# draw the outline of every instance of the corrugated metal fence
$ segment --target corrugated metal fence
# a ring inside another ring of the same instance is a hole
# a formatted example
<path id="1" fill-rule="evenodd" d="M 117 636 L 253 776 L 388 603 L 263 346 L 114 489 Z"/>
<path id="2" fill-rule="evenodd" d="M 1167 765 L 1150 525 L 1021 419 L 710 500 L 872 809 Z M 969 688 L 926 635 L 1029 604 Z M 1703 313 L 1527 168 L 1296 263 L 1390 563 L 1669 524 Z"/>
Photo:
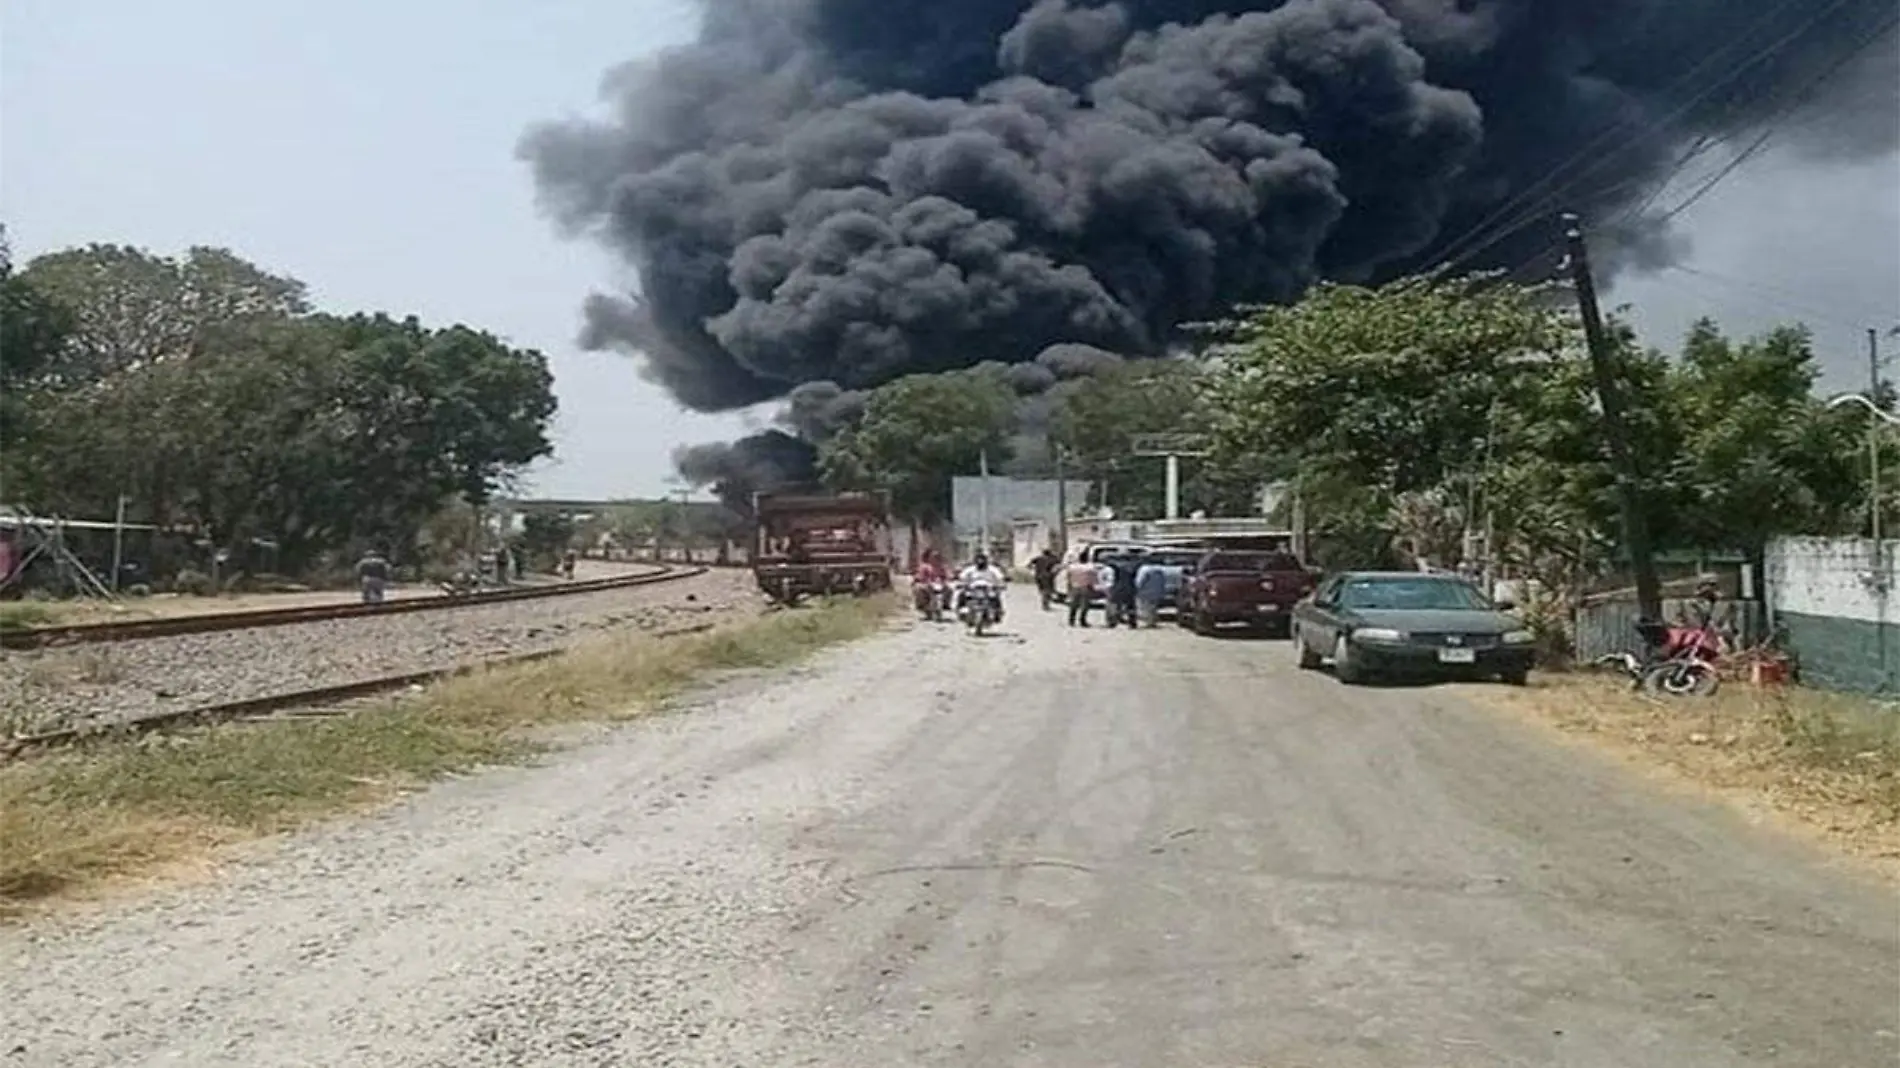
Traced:
<path id="1" fill-rule="evenodd" d="M 1624 651 L 1634 651 L 1639 643 L 1635 628 L 1639 613 L 1637 604 L 1631 600 L 1615 600 L 1584 605 L 1576 612 L 1574 641 L 1576 661 L 1587 663 L 1601 656 Z M 1717 618 L 1730 617 L 1735 621 L 1737 634 L 1731 637 L 1740 648 L 1757 644 L 1767 634 L 1761 602 L 1755 601 L 1717 601 Z M 1664 619 L 1674 620 L 1687 602 L 1680 599 L 1664 599 Z"/>

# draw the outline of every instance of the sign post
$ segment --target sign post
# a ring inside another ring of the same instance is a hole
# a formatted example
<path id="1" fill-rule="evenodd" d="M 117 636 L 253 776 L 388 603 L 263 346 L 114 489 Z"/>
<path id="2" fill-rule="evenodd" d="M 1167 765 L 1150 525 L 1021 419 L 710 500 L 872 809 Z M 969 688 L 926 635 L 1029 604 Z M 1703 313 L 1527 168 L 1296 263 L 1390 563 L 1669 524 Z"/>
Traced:
<path id="1" fill-rule="evenodd" d="M 1197 457 L 1207 455 L 1201 435 L 1189 434 L 1151 434 L 1136 436 L 1133 441 L 1133 456 L 1162 456 L 1165 461 L 1165 519 L 1179 519 L 1180 458 L 1184 456 Z"/>

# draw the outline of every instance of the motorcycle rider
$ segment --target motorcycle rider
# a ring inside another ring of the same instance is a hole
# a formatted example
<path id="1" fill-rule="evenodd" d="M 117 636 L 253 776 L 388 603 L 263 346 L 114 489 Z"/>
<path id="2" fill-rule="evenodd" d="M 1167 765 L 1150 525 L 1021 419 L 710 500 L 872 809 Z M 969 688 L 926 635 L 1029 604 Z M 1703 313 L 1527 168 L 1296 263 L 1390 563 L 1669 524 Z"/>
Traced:
<path id="1" fill-rule="evenodd" d="M 926 549 L 921 556 L 919 564 L 913 574 L 913 592 L 915 604 L 920 611 L 925 608 L 927 598 L 935 595 L 935 585 L 949 581 L 949 576 L 936 549 Z"/>
<path id="2" fill-rule="evenodd" d="M 996 609 L 998 623 L 1002 620 L 1004 612 L 1001 593 L 1007 579 L 1002 571 L 992 565 L 986 552 L 978 551 L 971 564 L 962 570 L 957 577 L 957 597 L 955 610 L 960 612 L 967 592 L 972 586 L 980 584 L 991 586 L 996 594 Z"/>

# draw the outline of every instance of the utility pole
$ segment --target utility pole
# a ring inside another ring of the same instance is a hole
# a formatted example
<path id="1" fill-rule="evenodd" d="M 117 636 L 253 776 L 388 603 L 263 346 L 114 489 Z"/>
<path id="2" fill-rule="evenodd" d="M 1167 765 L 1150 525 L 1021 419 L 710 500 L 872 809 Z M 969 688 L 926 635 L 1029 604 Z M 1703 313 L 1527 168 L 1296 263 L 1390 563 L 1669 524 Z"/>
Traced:
<path id="1" fill-rule="evenodd" d="M 1622 391 L 1610 343 L 1601 317 L 1580 218 L 1572 212 L 1562 215 L 1569 262 L 1603 415 L 1603 426 L 1618 489 L 1623 535 L 1631 560 L 1640 615 L 1652 619 L 1662 619 L 1661 593 L 1640 493 L 1639 473 L 1629 444 Z"/>
<path id="2" fill-rule="evenodd" d="M 1051 447 L 1053 455 L 1056 484 L 1057 522 L 1056 549 L 1058 555 L 1066 554 L 1068 533 L 1066 479 L 1063 447 L 1058 443 L 1051 441 Z"/>
<path id="3" fill-rule="evenodd" d="M 120 505 L 112 517 L 112 593 L 118 593 L 118 577 L 125 568 L 125 494 L 120 494 Z"/>
<path id="4" fill-rule="evenodd" d="M 1873 545 L 1872 554 L 1876 575 L 1885 577 L 1880 567 L 1883 553 L 1882 538 L 1882 494 L 1880 474 L 1880 418 L 1870 419 L 1869 432 L 1870 483 L 1870 526 Z M 1870 327 L 1867 332 L 1870 379 L 1869 402 L 1878 414 L 1881 390 L 1878 331 Z"/>
<path id="5" fill-rule="evenodd" d="M 988 556 L 991 537 L 990 514 L 990 475 L 986 448 L 980 452 L 980 503 L 979 510 L 981 530 L 978 541 L 978 552 Z"/>
<path id="6" fill-rule="evenodd" d="M 1165 467 L 1164 496 L 1164 517 L 1170 520 L 1179 519 L 1180 458 L 1184 456 L 1197 457 L 1205 455 L 1206 451 L 1197 435 L 1189 434 L 1140 435 L 1133 442 L 1132 456 L 1159 456 L 1164 459 Z"/>

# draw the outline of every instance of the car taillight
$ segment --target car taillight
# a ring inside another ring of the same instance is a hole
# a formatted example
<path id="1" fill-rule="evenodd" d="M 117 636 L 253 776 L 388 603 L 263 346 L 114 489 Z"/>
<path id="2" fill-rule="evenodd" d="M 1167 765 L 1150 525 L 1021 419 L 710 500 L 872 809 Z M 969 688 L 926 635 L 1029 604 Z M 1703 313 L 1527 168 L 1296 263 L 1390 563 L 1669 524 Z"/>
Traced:
<path id="1" fill-rule="evenodd" d="M 1269 591 L 1274 589 L 1274 582 L 1270 579 L 1263 579 L 1260 584 L 1261 588 Z"/>

